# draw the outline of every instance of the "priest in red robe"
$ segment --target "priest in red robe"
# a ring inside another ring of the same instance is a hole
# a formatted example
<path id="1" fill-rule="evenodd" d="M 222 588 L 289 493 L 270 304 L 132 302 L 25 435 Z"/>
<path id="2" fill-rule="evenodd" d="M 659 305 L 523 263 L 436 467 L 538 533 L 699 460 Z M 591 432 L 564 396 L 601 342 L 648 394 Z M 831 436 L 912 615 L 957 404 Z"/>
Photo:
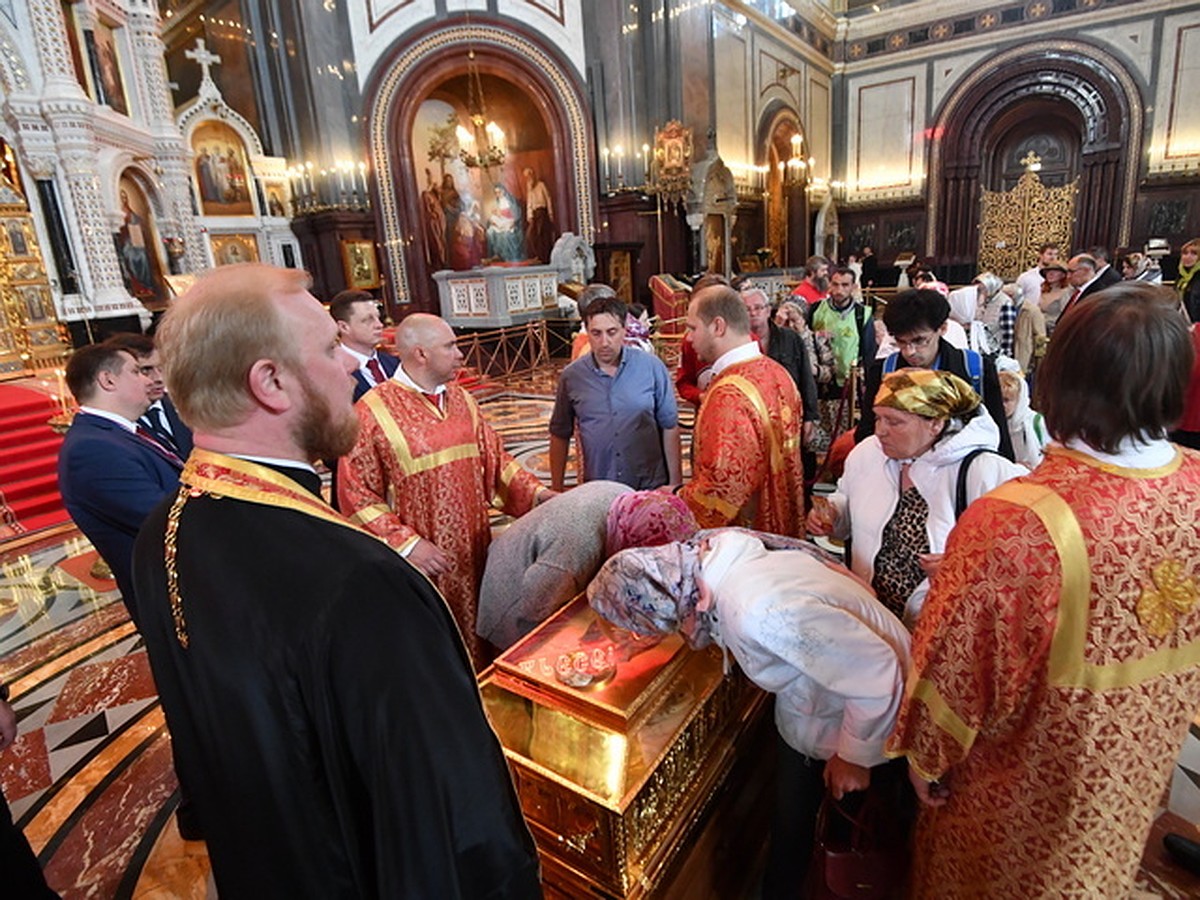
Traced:
<path id="1" fill-rule="evenodd" d="M 1038 405 L 1055 440 L 1032 475 L 1011 481 L 974 502 L 958 522 L 915 631 L 908 694 L 888 750 L 908 759 L 915 789 L 926 805 L 917 823 L 912 897 L 1129 897 L 1158 806 L 1200 699 L 1200 456 L 1166 441 L 1167 430 L 1180 413 L 1192 355 L 1186 324 L 1166 290 L 1128 281 L 1084 300 L 1058 327 L 1038 376 Z"/>
<path id="2" fill-rule="evenodd" d="M 339 461 L 338 486 L 339 507 L 352 519 L 383 539 L 429 576 L 448 602 L 477 667 L 487 663 L 485 646 L 475 632 L 479 589 L 491 536 L 487 512 L 494 502 L 509 515 L 520 516 L 553 494 L 506 452 L 469 393 L 453 382 L 463 359 L 451 327 L 438 316 L 411 313 L 399 325 L 395 338 L 401 362 L 393 378 L 364 395 L 356 407 L 361 428 L 354 449 Z"/>
<path id="3" fill-rule="evenodd" d="M 714 376 L 703 397 L 695 425 L 692 480 L 679 490 L 702 528 L 741 525 L 765 532 L 800 537 L 803 529 L 803 475 L 800 458 L 802 406 L 795 383 L 785 368 L 762 354 L 750 331 L 749 315 L 739 293 L 726 286 L 712 286 L 696 292 L 688 308 L 687 331 L 700 361 L 711 364 Z"/>

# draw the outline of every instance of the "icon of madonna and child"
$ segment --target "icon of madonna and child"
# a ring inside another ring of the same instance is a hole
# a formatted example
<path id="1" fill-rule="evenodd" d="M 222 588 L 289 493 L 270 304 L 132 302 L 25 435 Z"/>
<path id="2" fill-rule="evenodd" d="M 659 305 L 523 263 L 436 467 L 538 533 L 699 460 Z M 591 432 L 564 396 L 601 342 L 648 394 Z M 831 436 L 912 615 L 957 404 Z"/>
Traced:
<path id="1" fill-rule="evenodd" d="M 525 167 L 522 172 L 523 201 L 501 180 L 491 184 L 489 190 L 456 166 L 443 173 L 440 185 L 428 168 L 424 170 L 426 186 L 421 195 L 426 260 L 432 270 L 446 269 L 465 270 L 489 264 L 548 262 L 556 236 L 550 192 L 533 168 Z"/>

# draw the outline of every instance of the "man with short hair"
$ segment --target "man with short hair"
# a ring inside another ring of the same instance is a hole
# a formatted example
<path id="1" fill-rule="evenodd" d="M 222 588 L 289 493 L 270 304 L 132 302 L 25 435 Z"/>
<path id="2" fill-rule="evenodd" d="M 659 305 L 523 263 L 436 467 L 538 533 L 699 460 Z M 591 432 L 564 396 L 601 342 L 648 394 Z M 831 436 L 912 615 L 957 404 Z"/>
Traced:
<path id="1" fill-rule="evenodd" d="M 677 492 L 688 504 L 702 528 L 739 524 L 775 534 L 801 536 L 803 525 L 803 476 L 799 457 L 802 414 L 799 395 L 792 378 L 782 366 L 762 354 L 751 335 L 749 317 L 741 297 L 731 288 L 715 285 L 695 293 L 688 307 L 687 330 L 700 361 L 711 364 L 715 374 L 705 393 L 696 421 L 692 479 Z"/>
<path id="2" fill-rule="evenodd" d="M 818 404 L 818 387 L 806 346 L 798 333 L 789 328 L 783 328 L 775 323 L 769 299 L 762 289 L 748 286 L 740 292 L 749 318 L 751 335 L 758 344 L 761 352 L 784 367 L 792 378 L 801 397 L 803 420 L 803 439 L 810 439 L 820 418 Z M 812 458 L 812 468 L 815 473 L 815 454 Z M 809 464 L 806 459 L 806 476 Z"/>
<path id="3" fill-rule="evenodd" d="M 595 298 L 582 312 L 591 351 L 568 365 L 562 372 L 549 425 L 551 485 L 554 490 L 562 491 L 570 440 L 578 423 L 578 441 L 583 464 L 583 481 L 602 480 L 618 482 L 642 491 L 681 482 L 681 458 L 677 408 L 670 375 L 665 365 L 655 356 L 637 348 L 624 346 L 626 307 L 616 296 Z"/>
<path id="4" fill-rule="evenodd" d="M 509 515 L 520 516 L 553 494 L 507 452 L 468 392 L 453 381 L 463 359 L 453 331 L 441 317 L 415 312 L 401 321 L 395 337 L 401 360 L 393 378 L 369 392 L 355 406 L 361 427 L 354 447 L 338 463 L 339 506 L 352 520 L 388 543 L 431 578 L 446 599 L 476 664 L 482 669 L 489 652 L 475 633 L 478 592 L 491 535 L 488 512 L 494 501 Z"/>
<path id="5" fill-rule="evenodd" d="M 1034 266 L 1020 274 L 1015 281 L 1022 288 L 1022 296 L 1036 304 L 1041 295 L 1041 289 L 1043 281 L 1041 270 L 1046 267 L 1058 262 L 1059 244 L 1052 242 L 1047 242 L 1039 245 L 1037 261 Z"/>
<path id="6" fill-rule="evenodd" d="M 993 360 L 972 350 L 955 347 L 944 339 L 950 310 L 948 300 L 938 292 L 927 289 L 899 291 L 884 310 L 883 321 L 900 350 L 868 366 L 863 397 L 875 398 L 885 374 L 907 367 L 931 369 L 950 372 L 965 380 L 983 399 L 983 405 L 996 423 L 1000 433 L 999 452 L 1009 460 L 1015 459 L 1005 414 L 998 375 Z M 856 443 L 874 434 L 875 420 L 873 404 L 865 403 L 855 434 Z"/>
<path id="7" fill-rule="evenodd" d="M 808 258 L 805 265 L 805 276 L 798 286 L 792 291 L 792 296 L 803 298 L 810 307 L 827 296 L 829 263 L 824 257 L 815 255 Z"/>
<path id="8" fill-rule="evenodd" d="M 182 459 L 186 459 L 192 450 L 193 442 L 191 429 L 183 422 L 166 392 L 161 355 L 152 337 L 144 334 L 119 333 L 109 338 L 107 343 L 133 353 L 139 364 L 140 369 L 150 380 L 148 395 L 151 404 L 137 422 L 147 429 L 161 443 L 169 448 Z"/>
<path id="9" fill-rule="evenodd" d="M 872 318 L 864 305 L 855 300 L 855 274 L 850 268 L 838 267 L 829 278 L 829 296 L 811 308 L 810 322 L 813 330 L 828 334 L 835 361 L 833 381 L 827 386 L 825 399 L 833 399 L 839 397 L 853 367 L 860 363 L 865 331 Z"/>
<path id="10" fill-rule="evenodd" d="M 336 323 L 342 349 L 357 363 L 354 372 L 355 387 L 353 398 L 356 402 L 365 392 L 391 378 L 400 362 L 395 356 L 377 349 L 383 335 L 383 324 L 379 314 L 377 301 L 371 294 L 360 290 L 345 290 L 335 295 L 330 302 L 329 311 Z"/>
<path id="11" fill-rule="evenodd" d="M 140 624 L 140 616 L 131 571 L 133 543 L 146 517 L 160 501 L 177 487 L 183 460 L 136 424 L 149 406 L 150 375 L 144 372 L 132 352 L 107 343 L 82 347 L 70 357 L 66 369 L 66 382 L 79 407 L 61 447 L 58 462 L 58 483 L 68 514 L 109 565 L 133 622 Z"/>
<path id="12" fill-rule="evenodd" d="M 1110 255 L 1108 249 L 1101 245 L 1095 245 L 1087 249 L 1086 253 L 1096 260 L 1096 273 L 1098 286 L 1096 290 L 1101 290 L 1123 281 L 1122 275 L 1110 265 Z"/>
<path id="13" fill-rule="evenodd" d="M 353 443 L 358 424 L 351 403 L 351 360 L 339 350 L 336 325 L 309 292 L 306 273 L 256 264 L 215 268 L 174 304 L 159 329 L 171 395 L 195 430 L 196 445 L 178 492 L 149 517 L 135 551 L 136 584 L 145 609 L 143 628 L 155 680 L 180 762 L 194 788 L 218 891 L 231 897 L 539 897 L 536 850 L 522 819 L 501 748 L 486 719 L 471 666 L 444 602 L 427 580 L 384 543 L 337 513 L 322 500 L 314 460 L 344 454 Z"/>
<path id="14" fill-rule="evenodd" d="M 1059 316 L 1060 320 L 1078 304 L 1084 298 L 1103 289 L 1105 285 L 1101 281 L 1099 273 L 1100 265 L 1097 259 L 1089 254 L 1081 253 L 1074 256 L 1067 262 L 1068 282 L 1074 289 L 1064 306 Z"/>

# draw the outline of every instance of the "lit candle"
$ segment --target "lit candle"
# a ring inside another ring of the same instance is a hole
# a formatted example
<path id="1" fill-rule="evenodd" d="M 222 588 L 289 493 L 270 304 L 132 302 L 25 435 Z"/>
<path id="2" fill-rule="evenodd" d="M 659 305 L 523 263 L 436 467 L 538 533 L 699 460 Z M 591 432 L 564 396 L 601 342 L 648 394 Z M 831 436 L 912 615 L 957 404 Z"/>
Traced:
<path id="1" fill-rule="evenodd" d="M 358 164 L 358 172 L 361 183 L 362 196 L 365 198 L 367 194 L 366 164 L 366 163 L 360 161 Z"/>
<path id="2" fill-rule="evenodd" d="M 618 173 L 617 177 L 618 181 L 618 186 L 623 187 L 625 176 L 623 165 L 624 165 L 624 152 L 623 145 L 617 145 L 614 149 L 614 153 L 617 159 L 617 163 Z"/>
<path id="3" fill-rule="evenodd" d="M 650 165 L 650 146 L 645 143 L 642 146 L 642 154 L 644 162 L 644 182 L 649 185 L 651 172 Z"/>
<path id="4" fill-rule="evenodd" d="M 611 185 L 610 152 L 609 148 L 607 146 L 602 148 L 602 153 L 604 172 L 605 189 L 607 190 Z"/>
<path id="5" fill-rule="evenodd" d="M 347 189 L 346 186 L 345 176 L 347 164 L 343 161 L 338 161 L 337 166 L 339 189 L 342 194 L 345 194 Z"/>

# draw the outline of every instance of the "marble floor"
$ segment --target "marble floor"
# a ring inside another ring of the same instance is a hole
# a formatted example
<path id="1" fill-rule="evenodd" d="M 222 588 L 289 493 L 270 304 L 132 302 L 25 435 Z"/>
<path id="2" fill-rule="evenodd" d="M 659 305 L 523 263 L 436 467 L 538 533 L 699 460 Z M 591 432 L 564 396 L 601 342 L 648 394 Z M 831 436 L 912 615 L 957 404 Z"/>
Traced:
<path id="1" fill-rule="evenodd" d="M 0 542 L 0 681 L 10 684 L 21 733 L 14 747 L 0 755 L 0 781 L 15 818 L 38 855 L 50 885 L 65 898 L 185 898 L 212 895 L 204 843 L 182 841 L 172 815 L 179 799 L 171 764 L 170 743 L 143 646 L 110 580 L 94 571 L 95 551 L 71 526 Z M 545 432 L 555 374 L 545 374 L 515 386 L 481 404 L 487 416 L 525 466 L 549 480 Z M 1171 809 L 1157 829 L 1182 829 L 1200 838 L 1192 822 L 1200 821 L 1200 727 L 1193 727 L 1172 787 Z M 1158 833 L 1150 841 L 1136 896 L 1169 898 L 1200 897 L 1200 882 L 1164 858 Z M 0 872 L 0 898 L 6 896 Z"/>

